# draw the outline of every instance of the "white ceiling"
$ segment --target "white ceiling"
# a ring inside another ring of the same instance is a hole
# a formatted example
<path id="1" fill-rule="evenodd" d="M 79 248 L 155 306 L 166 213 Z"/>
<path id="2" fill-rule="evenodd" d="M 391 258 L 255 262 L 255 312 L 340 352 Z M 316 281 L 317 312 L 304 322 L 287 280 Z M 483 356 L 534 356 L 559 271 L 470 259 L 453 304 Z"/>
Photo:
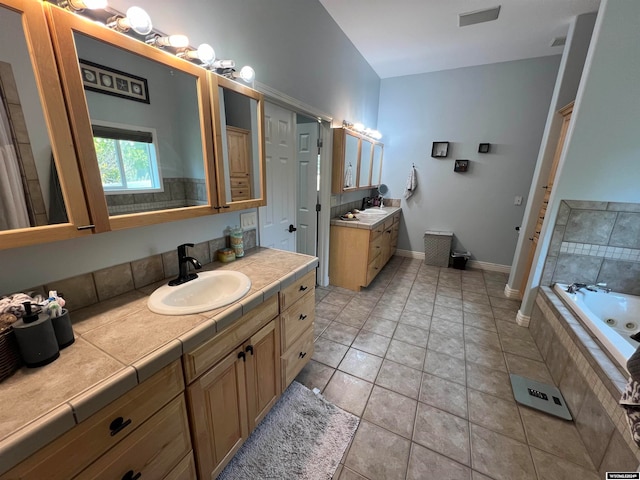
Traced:
<path id="1" fill-rule="evenodd" d="M 601 0 L 319 0 L 325 8 L 381 78 L 385 78 L 550 55 L 561 54 L 563 47 L 550 47 L 553 37 L 566 36 L 572 18 L 583 13 L 597 11 Z M 494 21 L 458 28 L 458 14 L 495 7 L 501 5 L 499 18 Z"/>

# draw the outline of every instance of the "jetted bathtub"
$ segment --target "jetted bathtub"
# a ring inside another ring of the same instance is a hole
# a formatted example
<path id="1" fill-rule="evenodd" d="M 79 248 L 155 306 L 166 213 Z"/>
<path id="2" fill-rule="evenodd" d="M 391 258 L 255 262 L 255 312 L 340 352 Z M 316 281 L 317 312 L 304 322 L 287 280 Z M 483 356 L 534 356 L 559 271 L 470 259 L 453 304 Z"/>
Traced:
<path id="1" fill-rule="evenodd" d="M 640 330 L 640 297 L 613 292 L 608 293 L 601 291 L 592 292 L 584 288 L 573 294 L 567 292 L 567 284 L 555 284 L 554 290 L 574 312 L 598 339 L 620 365 L 626 370 L 626 362 L 640 344 L 629 337 Z"/>

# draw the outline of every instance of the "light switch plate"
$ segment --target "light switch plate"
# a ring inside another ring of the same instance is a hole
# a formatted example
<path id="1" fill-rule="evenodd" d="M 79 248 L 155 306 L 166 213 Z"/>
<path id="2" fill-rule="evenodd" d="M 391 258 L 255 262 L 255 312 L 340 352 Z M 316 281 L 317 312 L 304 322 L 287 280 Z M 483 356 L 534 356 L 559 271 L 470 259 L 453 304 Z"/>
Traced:
<path id="1" fill-rule="evenodd" d="M 257 227 L 257 212 L 251 212 L 245 213 L 240 215 L 241 228 L 244 230 L 248 230 Z"/>
<path id="2" fill-rule="evenodd" d="M 514 205 L 516 206 L 520 206 L 522 204 L 523 198 L 522 196 L 516 196 L 514 200 Z"/>

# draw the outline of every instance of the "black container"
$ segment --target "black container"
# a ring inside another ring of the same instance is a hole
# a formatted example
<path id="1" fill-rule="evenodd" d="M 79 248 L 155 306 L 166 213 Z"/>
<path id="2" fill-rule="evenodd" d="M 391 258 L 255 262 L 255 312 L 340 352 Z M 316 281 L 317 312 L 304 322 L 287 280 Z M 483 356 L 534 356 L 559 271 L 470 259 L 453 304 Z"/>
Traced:
<path id="1" fill-rule="evenodd" d="M 451 252 L 451 266 L 456 269 L 465 270 L 467 262 L 470 256 L 470 252 Z"/>

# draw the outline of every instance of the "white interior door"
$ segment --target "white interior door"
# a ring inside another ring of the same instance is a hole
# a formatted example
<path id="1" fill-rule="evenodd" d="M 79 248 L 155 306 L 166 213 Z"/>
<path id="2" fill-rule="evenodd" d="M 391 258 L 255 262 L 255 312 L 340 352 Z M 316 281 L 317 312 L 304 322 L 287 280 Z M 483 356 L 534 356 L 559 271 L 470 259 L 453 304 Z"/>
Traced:
<path id="1" fill-rule="evenodd" d="M 318 175 L 318 122 L 312 123 L 297 123 L 296 137 L 297 161 L 297 172 L 298 176 L 297 189 L 297 252 L 316 256 L 317 234 L 317 218 L 316 205 L 318 201 L 317 185 Z"/>
<path id="2" fill-rule="evenodd" d="M 295 114 L 291 111 L 265 101 L 264 126 L 265 132 L 266 166 L 267 198 L 267 206 L 259 208 L 260 245 L 275 248 L 296 252 L 296 232 L 291 230 L 296 227 L 296 159 L 295 136 Z"/>

